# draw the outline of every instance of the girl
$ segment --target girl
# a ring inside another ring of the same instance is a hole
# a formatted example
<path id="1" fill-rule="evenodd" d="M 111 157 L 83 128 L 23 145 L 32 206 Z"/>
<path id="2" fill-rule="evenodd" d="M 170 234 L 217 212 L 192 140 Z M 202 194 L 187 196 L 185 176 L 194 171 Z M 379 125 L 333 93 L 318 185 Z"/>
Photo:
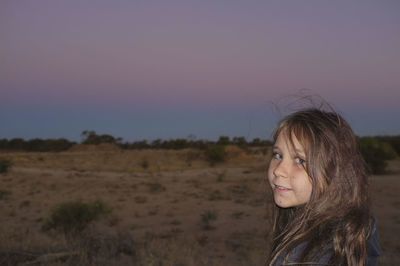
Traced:
<path id="1" fill-rule="evenodd" d="M 349 125 L 338 113 L 311 108 L 301 110 L 289 115 L 280 121 L 275 131 L 274 136 L 273 156 L 268 169 L 268 180 L 272 188 L 276 209 L 273 231 L 273 241 L 269 265 L 375 265 L 380 252 L 377 236 L 375 220 L 371 217 L 368 194 L 367 174 L 363 159 L 358 149 L 356 137 Z"/>

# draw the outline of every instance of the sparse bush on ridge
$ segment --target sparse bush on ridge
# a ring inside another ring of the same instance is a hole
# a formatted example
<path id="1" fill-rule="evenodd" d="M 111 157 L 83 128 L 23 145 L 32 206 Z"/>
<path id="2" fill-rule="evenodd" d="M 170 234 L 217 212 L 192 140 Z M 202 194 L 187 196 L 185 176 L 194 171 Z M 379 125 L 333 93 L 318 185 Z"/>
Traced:
<path id="1" fill-rule="evenodd" d="M 113 136 L 108 134 L 98 134 L 92 130 L 84 130 L 81 134 L 82 139 L 81 144 L 93 145 L 97 145 L 105 143 L 113 144 L 118 146 L 122 149 L 169 149 L 178 150 L 191 148 L 192 149 L 207 150 L 209 146 L 213 144 L 222 145 L 236 145 L 242 148 L 262 146 L 271 146 L 271 141 L 267 140 L 263 140 L 256 138 L 249 142 L 243 137 L 233 137 L 231 140 L 229 136 L 220 136 L 217 141 L 201 140 L 192 135 L 188 136 L 188 138 L 179 138 L 166 140 L 158 139 L 154 140 L 151 142 L 144 140 L 129 142 L 123 142 L 122 138 Z M 63 138 L 55 139 L 38 139 L 38 138 L 27 140 L 20 138 L 15 138 L 10 140 L 6 139 L 0 139 L 0 150 L 34 151 L 35 152 L 65 151 L 69 149 L 77 143 Z"/>
<path id="2" fill-rule="evenodd" d="M 97 145 L 102 143 L 119 144 L 122 140 L 122 138 L 115 138 L 112 136 L 108 134 L 97 135 L 95 131 L 84 130 L 81 134 L 81 135 L 84 139 L 83 138 L 82 144 L 92 144 Z"/>
<path id="3" fill-rule="evenodd" d="M 103 201 L 99 200 L 94 201 L 87 203 L 82 202 L 78 200 L 77 201 L 73 201 L 62 203 L 58 205 L 52 210 L 51 217 L 47 220 L 45 222 L 42 227 L 43 231 L 48 231 L 53 229 L 60 232 L 64 233 L 66 236 L 71 235 L 75 235 L 82 232 L 84 230 L 89 226 L 89 224 L 103 216 L 109 214 L 111 210 Z"/>
<path id="4" fill-rule="evenodd" d="M 209 161 L 211 166 L 214 166 L 217 162 L 221 162 L 225 161 L 226 152 L 225 151 L 225 146 L 216 144 L 211 144 L 213 145 L 209 145 L 207 150 L 206 152 L 208 161 Z"/>
<path id="5" fill-rule="evenodd" d="M 230 143 L 230 138 L 227 136 L 220 136 L 217 142 L 217 144 L 222 145 L 229 145 Z"/>
<path id="6" fill-rule="evenodd" d="M 381 136 L 375 137 L 380 141 L 385 142 L 389 144 L 396 152 L 399 157 L 400 153 L 400 135 L 396 136 Z"/>
<path id="7" fill-rule="evenodd" d="M 397 153 L 389 143 L 382 141 L 377 138 L 371 137 L 363 137 L 359 139 L 360 150 L 368 167 L 369 167 L 369 171 L 373 174 L 382 174 L 386 172 L 387 160 L 393 159 L 397 157 Z"/>
<path id="8" fill-rule="evenodd" d="M 0 139 L 0 150 L 12 150 L 19 151 L 42 152 L 56 152 L 65 151 L 72 147 L 75 143 L 63 138 L 55 139 L 44 139 L 46 140 L 36 138 L 25 141 L 24 139 L 19 138 L 15 138 L 10 140 L 4 139 Z"/>
<path id="9" fill-rule="evenodd" d="M 1 159 L 0 162 L 0 174 L 3 173 L 7 173 L 11 167 L 12 165 L 12 161 L 7 159 Z"/>

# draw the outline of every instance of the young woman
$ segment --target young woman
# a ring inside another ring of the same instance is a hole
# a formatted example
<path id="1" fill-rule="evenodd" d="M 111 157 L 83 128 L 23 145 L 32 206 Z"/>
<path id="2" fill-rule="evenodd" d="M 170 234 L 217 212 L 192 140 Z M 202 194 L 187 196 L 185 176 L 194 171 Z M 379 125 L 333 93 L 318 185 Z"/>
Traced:
<path id="1" fill-rule="evenodd" d="M 358 149 L 356 137 L 348 123 L 338 113 L 311 108 L 301 110 L 289 115 L 279 122 L 274 134 L 273 154 L 268 171 L 268 179 L 273 191 L 273 195 L 276 206 L 273 234 L 272 250 L 268 265 L 375 265 L 380 252 L 376 229 L 375 220 L 371 215 L 369 203 L 367 175 L 363 159 Z"/>

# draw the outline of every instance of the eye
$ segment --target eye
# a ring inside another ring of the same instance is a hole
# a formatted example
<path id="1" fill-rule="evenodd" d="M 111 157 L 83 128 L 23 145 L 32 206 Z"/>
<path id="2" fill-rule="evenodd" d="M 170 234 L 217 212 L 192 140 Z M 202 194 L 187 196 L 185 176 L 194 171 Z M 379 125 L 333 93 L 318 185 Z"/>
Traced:
<path id="1" fill-rule="evenodd" d="M 304 164 L 305 162 L 305 160 L 299 157 L 295 157 L 295 162 L 298 164 Z"/>
<path id="2" fill-rule="evenodd" d="M 272 157 L 275 159 L 280 159 L 278 160 L 282 159 L 282 155 L 277 152 L 273 152 Z"/>

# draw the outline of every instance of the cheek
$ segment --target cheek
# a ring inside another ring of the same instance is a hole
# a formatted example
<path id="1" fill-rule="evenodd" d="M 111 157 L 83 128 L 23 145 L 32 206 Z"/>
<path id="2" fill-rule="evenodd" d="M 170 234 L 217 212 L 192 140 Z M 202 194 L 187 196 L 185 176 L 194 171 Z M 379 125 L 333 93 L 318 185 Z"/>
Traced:
<path id="1" fill-rule="evenodd" d="M 312 192 L 312 187 L 311 180 L 310 182 L 308 175 L 307 178 L 304 183 L 304 188 L 305 196 L 307 199 L 308 200 L 310 199 Z"/>
<path id="2" fill-rule="evenodd" d="M 271 182 L 273 178 L 274 175 L 273 174 L 274 165 L 272 160 L 271 160 L 268 167 L 267 173 L 268 177 L 268 180 Z"/>
<path id="3" fill-rule="evenodd" d="M 312 184 L 310 178 L 306 172 L 302 169 L 299 169 L 295 176 L 296 176 L 295 183 L 294 185 L 296 186 L 297 190 L 300 194 L 303 199 L 309 200 L 310 196 L 311 198 L 312 188 Z"/>

